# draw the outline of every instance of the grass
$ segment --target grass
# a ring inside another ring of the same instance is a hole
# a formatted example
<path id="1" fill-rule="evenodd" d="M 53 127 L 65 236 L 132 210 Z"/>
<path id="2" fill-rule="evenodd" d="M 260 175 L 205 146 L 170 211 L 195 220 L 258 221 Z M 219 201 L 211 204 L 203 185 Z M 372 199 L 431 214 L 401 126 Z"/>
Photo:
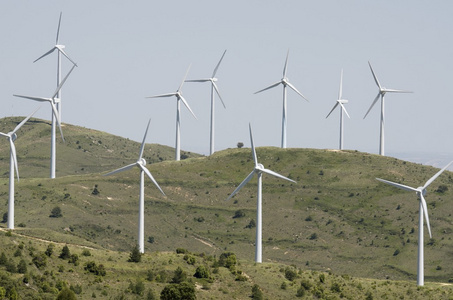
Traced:
<path id="1" fill-rule="evenodd" d="M 437 169 L 386 157 L 353 151 L 336 151 L 312 149 L 283 149 L 272 147 L 257 148 L 258 159 L 265 167 L 296 180 L 297 185 L 264 175 L 263 184 L 263 265 L 253 266 L 254 252 L 255 228 L 246 228 L 252 219 L 256 221 L 256 178 L 230 200 L 224 201 L 254 167 L 250 149 L 226 149 L 206 158 L 194 154 L 189 158 L 178 162 L 172 161 L 173 149 L 157 145 L 146 145 L 145 156 L 150 170 L 168 197 L 163 197 L 149 180 L 145 184 L 145 241 L 152 236 L 154 243 L 145 242 L 145 252 L 163 255 L 180 247 L 195 253 L 217 256 L 226 251 L 234 251 L 243 266 L 250 266 L 250 270 L 243 268 L 247 275 L 267 265 L 293 265 L 304 271 L 330 274 L 334 277 L 344 274 L 397 284 L 398 280 L 412 286 L 416 278 L 418 203 L 415 195 L 378 182 L 376 176 L 415 187 L 421 185 L 435 173 Z M 69 125 L 64 128 L 67 143 L 58 145 L 57 179 L 48 179 L 48 149 L 47 122 L 34 119 L 22 127 L 16 142 L 21 179 L 16 185 L 16 223 L 24 226 L 14 231 L 19 234 L 59 242 L 86 246 L 117 255 L 127 260 L 127 253 L 136 242 L 138 210 L 139 173 L 134 170 L 106 177 L 101 174 L 136 160 L 139 143 L 100 132 Z M 447 170 L 428 189 L 427 201 L 434 240 L 425 235 L 425 282 L 429 285 L 435 282 L 447 282 L 453 278 L 451 249 L 453 244 L 451 191 L 435 192 L 442 184 L 451 189 L 452 177 Z M 0 196 L 5 199 L 0 209 L 1 214 L 7 211 L 9 156 L 8 143 L 0 143 L 0 166 L 5 172 L 0 178 Z M 217 283 L 220 297 L 231 298 L 249 293 L 252 287 L 238 282 L 237 293 L 232 297 L 228 285 Z M 0 121 L 0 131 L 13 128 L 22 118 L 5 118 Z M 280 289 L 272 290 L 268 298 L 293 297 Z M 64 215 L 60 218 L 49 218 L 50 211 L 58 205 Z M 237 209 L 246 212 L 243 217 L 233 218 Z M 96 185 L 100 193 L 93 196 L 92 191 Z M 214 293 L 216 285 L 212 284 L 209 293 Z M 298 288 L 289 284 L 293 293 Z M 258 284 L 264 288 L 272 285 Z M 385 291 L 376 286 L 376 291 Z"/>

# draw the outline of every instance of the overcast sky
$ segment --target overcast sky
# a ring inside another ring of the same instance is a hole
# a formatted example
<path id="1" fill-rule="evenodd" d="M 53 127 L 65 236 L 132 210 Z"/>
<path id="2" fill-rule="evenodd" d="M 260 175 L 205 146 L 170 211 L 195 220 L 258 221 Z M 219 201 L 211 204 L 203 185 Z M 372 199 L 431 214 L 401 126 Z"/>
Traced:
<path id="1" fill-rule="evenodd" d="M 28 115 L 39 103 L 11 96 L 17 94 L 49 97 L 56 88 L 56 53 L 33 64 L 35 59 L 50 49 L 55 43 L 59 14 L 63 13 L 59 43 L 66 45 L 66 53 L 79 64 L 67 81 L 62 92 L 62 121 L 141 141 L 148 119 L 152 119 L 147 142 L 175 146 L 176 102 L 175 98 L 145 99 L 146 96 L 177 91 L 188 66 L 192 65 L 187 79 L 210 77 L 224 50 L 228 50 L 217 73 L 219 88 L 227 108 L 216 102 L 216 150 L 234 148 L 239 141 L 249 148 L 248 123 L 252 123 L 256 146 L 281 146 L 282 87 L 254 95 L 257 91 L 281 79 L 286 53 L 290 49 L 287 78 L 311 101 L 307 102 L 292 91 L 288 91 L 288 147 L 329 149 L 338 147 L 339 129 L 339 111 L 324 119 L 337 100 L 341 68 L 344 69 L 343 93 L 351 119 L 345 119 L 344 148 L 378 154 L 380 106 L 376 105 L 367 117 L 362 119 L 378 91 L 367 62 L 371 62 L 382 85 L 388 88 L 411 90 L 414 94 L 386 94 L 386 154 L 409 159 L 423 154 L 425 160 L 435 161 L 441 157 L 453 157 L 452 120 L 453 100 L 453 46 L 451 33 L 453 29 L 453 2 L 447 1 L 145 1 L 110 1 L 23 1 L 20 6 L 16 1 L 1 1 L 0 8 L 1 54 L 0 59 L 0 95 L 2 106 L 0 117 Z M 205 154 L 209 152 L 210 88 L 209 83 L 185 83 L 182 90 L 198 121 L 182 106 L 181 149 Z M 50 106 L 44 104 L 36 117 L 50 120 Z M 70 69 L 70 62 L 63 59 L 64 74 Z"/>

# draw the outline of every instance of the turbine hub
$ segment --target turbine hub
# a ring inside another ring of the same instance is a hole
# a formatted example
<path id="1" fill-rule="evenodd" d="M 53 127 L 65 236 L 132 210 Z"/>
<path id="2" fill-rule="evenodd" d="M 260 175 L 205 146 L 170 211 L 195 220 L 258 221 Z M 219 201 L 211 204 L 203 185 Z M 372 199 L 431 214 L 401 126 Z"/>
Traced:
<path id="1" fill-rule="evenodd" d="M 213 82 L 217 82 L 219 80 L 216 78 L 211 78 L 212 83 Z"/>
<path id="2" fill-rule="evenodd" d="M 15 133 L 13 133 L 10 135 L 10 139 L 14 142 L 17 138 L 17 134 Z"/>
<path id="3" fill-rule="evenodd" d="M 138 161 L 142 166 L 146 166 L 146 160 L 143 158 L 142 158 Z"/>
<path id="4" fill-rule="evenodd" d="M 259 170 L 263 170 L 264 168 L 265 167 L 261 164 L 257 164 L 256 169 Z"/>

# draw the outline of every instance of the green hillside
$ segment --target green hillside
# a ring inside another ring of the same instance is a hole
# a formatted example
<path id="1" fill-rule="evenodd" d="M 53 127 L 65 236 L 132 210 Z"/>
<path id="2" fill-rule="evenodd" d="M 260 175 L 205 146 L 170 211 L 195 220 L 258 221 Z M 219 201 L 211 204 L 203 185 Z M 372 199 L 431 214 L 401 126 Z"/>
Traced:
<path id="1" fill-rule="evenodd" d="M 164 265 L 167 270 L 174 270 L 180 263 L 187 267 L 182 257 L 175 254 L 176 248 L 183 248 L 195 254 L 205 253 L 205 258 L 199 260 L 211 268 L 215 259 L 225 252 L 234 252 L 249 279 L 242 283 L 235 280 L 237 274 L 222 269 L 229 279 L 218 278 L 209 284 L 211 290 L 202 297 L 204 289 L 196 290 L 199 298 L 247 299 L 251 294 L 252 283 L 258 283 L 269 299 L 287 299 L 294 296 L 303 279 L 312 280 L 313 287 L 319 285 L 319 275 L 323 274 L 343 287 L 344 296 L 361 294 L 364 299 L 368 289 L 375 296 L 400 290 L 407 299 L 422 297 L 427 290 L 415 288 L 417 250 L 418 202 L 415 194 L 398 190 L 374 180 L 378 177 L 418 187 L 437 172 L 435 168 L 355 151 L 340 151 L 265 147 L 257 149 L 258 160 L 266 167 L 295 180 L 296 184 L 263 175 L 263 265 L 253 265 L 255 233 L 252 220 L 256 222 L 256 179 L 251 180 L 231 201 L 224 201 L 235 188 L 254 168 L 250 149 L 227 149 L 208 157 L 187 153 L 190 158 L 177 162 L 173 161 L 173 148 L 156 145 L 146 145 L 144 154 L 150 170 L 168 197 L 162 196 L 150 181 L 145 183 L 145 258 L 153 265 Z M 35 248 L 48 247 L 30 237 L 58 243 L 91 247 L 110 273 L 103 280 L 117 280 L 114 295 L 119 295 L 129 284 L 118 271 L 134 267 L 134 276 L 145 278 L 149 265 L 126 263 L 127 257 L 137 238 L 139 171 L 134 170 L 107 177 L 101 174 L 137 160 L 138 143 L 101 132 L 70 125 L 64 125 L 66 143 L 58 144 L 57 179 L 48 179 L 49 126 L 46 122 L 35 119 L 20 129 L 16 143 L 21 179 L 16 185 L 16 229 L 12 237 L 2 237 L 4 246 L 32 242 Z M 433 236 L 432 240 L 425 233 L 425 282 L 453 282 L 452 204 L 451 200 L 452 174 L 446 170 L 430 187 L 426 196 Z M 1 213 L 7 212 L 9 159 L 9 149 L 6 141 L 0 144 L 0 181 Z M 295 269 L 299 274 L 297 284 L 289 282 L 286 290 L 280 289 L 286 267 Z M 10 131 L 22 118 L 1 119 L 0 132 Z M 452 288 L 436 284 L 432 289 L 448 295 Z M 152 281 L 146 284 L 159 293 L 165 285 Z M 62 217 L 49 217 L 54 207 L 61 207 Z M 93 282 L 102 287 L 94 293 L 100 298 L 103 284 Z M 323 285 L 323 289 L 332 291 L 330 282 Z M 4 222 L 0 228 L 7 228 Z"/>

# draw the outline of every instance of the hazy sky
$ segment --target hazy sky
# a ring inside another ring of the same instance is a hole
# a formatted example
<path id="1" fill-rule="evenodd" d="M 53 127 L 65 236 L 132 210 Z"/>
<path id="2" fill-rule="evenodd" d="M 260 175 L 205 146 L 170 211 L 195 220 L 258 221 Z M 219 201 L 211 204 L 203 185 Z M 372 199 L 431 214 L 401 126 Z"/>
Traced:
<path id="1" fill-rule="evenodd" d="M 388 88 L 412 90 L 414 94 L 386 94 L 386 154 L 401 157 L 415 156 L 422 151 L 429 160 L 444 155 L 453 157 L 452 120 L 453 102 L 453 46 L 451 33 L 453 29 L 453 3 L 448 1 L 165 1 L 23 1 L 19 6 L 17 1 L 1 1 L 0 8 L 1 54 L 0 59 L 0 95 L 2 106 L 0 117 L 27 115 L 38 106 L 38 102 L 12 97 L 16 94 L 48 97 L 54 92 L 56 85 L 56 53 L 36 63 L 31 63 L 55 44 L 59 13 L 63 12 L 59 43 L 66 45 L 66 52 L 79 64 L 64 86 L 62 94 L 62 121 L 141 141 L 148 119 L 152 119 L 147 142 L 174 146 L 176 102 L 174 98 L 145 99 L 146 96 L 177 91 L 188 66 L 192 64 L 188 79 L 210 77 L 225 48 L 227 52 L 217 73 L 218 85 L 227 108 L 216 102 L 216 150 L 235 147 L 241 141 L 249 148 L 248 123 L 252 123 L 256 146 L 281 146 L 282 87 L 254 95 L 253 93 L 281 79 L 286 53 L 290 50 L 288 78 L 309 100 L 309 104 L 292 91 L 288 91 L 288 147 L 317 148 L 337 148 L 339 135 L 339 111 L 324 119 L 337 99 L 341 69 L 344 69 L 343 96 L 350 101 L 346 106 L 351 118 L 345 120 L 345 148 L 378 154 L 380 106 L 376 105 L 364 121 L 363 117 L 378 92 L 367 62 L 371 62 L 382 85 Z M 182 106 L 181 148 L 185 150 L 207 154 L 209 149 L 210 89 L 209 83 L 185 83 L 182 91 L 199 120 L 195 118 Z M 46 103 L 35 116 L 50 120 L 50 106 Z M 70 62 L 63 59 L 64 73 L 70 69 Z"/>

